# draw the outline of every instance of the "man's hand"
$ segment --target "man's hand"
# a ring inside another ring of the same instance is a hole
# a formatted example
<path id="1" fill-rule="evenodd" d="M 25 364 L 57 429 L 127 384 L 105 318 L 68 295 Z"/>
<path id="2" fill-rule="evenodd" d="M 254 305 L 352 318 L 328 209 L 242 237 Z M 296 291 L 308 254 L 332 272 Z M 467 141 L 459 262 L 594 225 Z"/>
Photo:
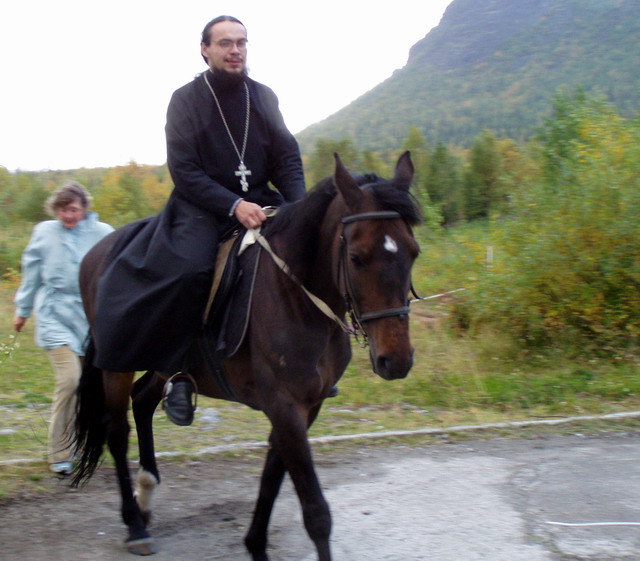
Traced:
<path id="1" fill-rule="evenodd" d="M 261 207 L 257 204 L 246 201 L 241 201 L 236 207 L 234 214 L 240 223 L 247 228 L 258 228 L 267 218 Z"/>

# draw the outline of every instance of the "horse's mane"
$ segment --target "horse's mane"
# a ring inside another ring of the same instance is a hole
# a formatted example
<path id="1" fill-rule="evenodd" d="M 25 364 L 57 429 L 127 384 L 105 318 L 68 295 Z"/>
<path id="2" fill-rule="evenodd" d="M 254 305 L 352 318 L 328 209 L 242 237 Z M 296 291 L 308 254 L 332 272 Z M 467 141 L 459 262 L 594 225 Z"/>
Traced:
<path id="1" fill-rule="evenodd" d="M 379 180 L 376 182 L 368 185 L 364 188 L 372 190 L 375 199 L 381 210 L 389 210 L 398 212 L 404 221 L 411 226 L 419 224 L 422 220 L 422 215 L 418 203 L 411 193 L 404 189 L 394 188 L 392 180 Z"/>
<path id="2" fill-rule="evenodd" d="M 294 230 L 298 232 L 318 224 L 324 216 L 329 205 L 338 192 L 331 177 L 327 177 L 319 182 L 316 186 L 309 191 L 304 199 L 295 203 L 285 205 L 280 208 L 278 214 L 266 225 L 265 234 L 269 236 L 276 234 L 282 231 Z M 419 224 L 423 218 L 418 205 L 414 197 L 404 189 L 393 188 L 392 180 L 384 180 L 374 173 L 353 176 L 359 186 L 371 190 L 375 199 L 381 210 L 392 210 L 398 212 L 407 223 L 412 226 Z"/>
<path id="3" fill-rule="evenodd" d="M 308 230 L 313 230 L 322 220 L 329 205 L 338 192 L 330 176 L 321 181 L 301 200 L 294 203 L 286 204 L 280 207 L 276 216 L 268 221 L 264 231 L 267 237 L 283 232 L 289 232 L 294 231 L 298 233 Z"/>

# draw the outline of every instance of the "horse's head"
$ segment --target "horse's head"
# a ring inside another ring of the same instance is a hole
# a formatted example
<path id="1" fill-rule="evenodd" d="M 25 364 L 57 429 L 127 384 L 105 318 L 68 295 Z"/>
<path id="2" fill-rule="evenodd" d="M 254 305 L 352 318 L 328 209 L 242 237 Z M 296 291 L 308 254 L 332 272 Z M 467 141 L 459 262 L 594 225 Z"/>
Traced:
<path id="1" fill-rule="evenodd" d="M 344 205 L 340 210 L 342 227 L 337 260 L 337 275 L 341 290 L 352 309 L 352 314 L 368 339 L 373 370 L 384 379 L 405 378 L 413 364 L 413 349 L 409 338 L 408 299 L 411 282 L 411 268 L 419 252 L 419 247 L 410 228 L 419 221 L 419 213 L 409 191 L 414 171 L 409 152 L 405 152 L 397 161 L 394 179 L 387 181 L 378 179 L 361 187 L 344 166 L 337 154 L 334 181 Z"/>

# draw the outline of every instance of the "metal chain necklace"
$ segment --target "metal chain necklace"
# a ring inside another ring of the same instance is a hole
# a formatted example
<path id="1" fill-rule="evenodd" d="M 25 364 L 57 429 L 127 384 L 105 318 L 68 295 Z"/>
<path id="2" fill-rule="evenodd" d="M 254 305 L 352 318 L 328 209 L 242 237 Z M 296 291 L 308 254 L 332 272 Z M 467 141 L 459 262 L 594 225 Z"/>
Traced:
<path id="1" fill-rule="evenodd" d="M 246 116 L 243 142 L 241 151 L 238 149 L 222 110 L 220 103 L 209 81 L 206 72 L 204 76 L 207 85 L 212 94 L 224 125 L 236 153 L 239 159 L 239 163 L 238 170 L 233 173 L 240 178 L 240 183 L 241 187 L 244 192 L 248 191 L 249 185 L 246 177 L 251 175 L 251 170 L 247 169 L 244 163 L 244 157 L 246 149 L 248 136 L 250 115 L 250 98 L 247 84 L 243 81 L 246 95 Z"/>

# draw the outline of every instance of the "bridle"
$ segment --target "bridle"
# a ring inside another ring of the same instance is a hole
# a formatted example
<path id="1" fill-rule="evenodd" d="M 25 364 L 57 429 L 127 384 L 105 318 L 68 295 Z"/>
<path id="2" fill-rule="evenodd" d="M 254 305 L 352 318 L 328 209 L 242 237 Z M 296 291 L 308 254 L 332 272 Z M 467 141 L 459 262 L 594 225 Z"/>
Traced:
<path id="1" fill-rule="evenodd" d="M 367 335 L 363 323 L 377 319 L 408 315 L 410 311 L 408 299 L 406 306 L 385 309 L 366 312 L 361 312 L 356 305 L 353 285 L 348 265 L 349 256 L 347 239 L 345 235 L 345 226 L 358 221 L 371 220 L 400 219 L 401 215 L 395 211 L 373 211 L 345 216 L 341 219 L 342 227 L 342 232 L 340 236 L 340 249 L 338 278 L 344 289 L 343 297 L 347 305 L 347 310 L 353 327 L 349 332 L 358 339 L 360 335 L 363 340 L 362 345 L 367 346 Z"/>
<path id="2" fill-rule="evenodd" d="M 347 306 L 347 312 L 350 317 L 352 326 L 347 325 L 341 318 L 337 316 L 325 302 L 306 289 L 302 283 L 297 279 L 288 266 L 272 249 L 266 238 L 257 230 L 251 230 L 254 238 L 271 257 L 277 266 L 293 281 L 297 284 L 322 313 L 337 323 L 345 333 L 352 335 L 359 341 L 362 346 L 367 346 L 367 335 L 363 325 L 366 322 L 377 319 L 397 316 L 408 315 L 410 311 L 409 300 L 405 306 L 361 313 L 355 305 L 353 286 L 348 270 L 348 260 L 347 243 L 344 231 L 345 226 L 351 223 L 364 220 L 373 220 L 396 219 L 401 218 L 400 212 L 392 211 L 373 211 L 346 216 L 341 219 L 342 229 L 340 240 L 339 270 L 337 278 L 341 278 L 344 289 L 343 297 Z"/>

